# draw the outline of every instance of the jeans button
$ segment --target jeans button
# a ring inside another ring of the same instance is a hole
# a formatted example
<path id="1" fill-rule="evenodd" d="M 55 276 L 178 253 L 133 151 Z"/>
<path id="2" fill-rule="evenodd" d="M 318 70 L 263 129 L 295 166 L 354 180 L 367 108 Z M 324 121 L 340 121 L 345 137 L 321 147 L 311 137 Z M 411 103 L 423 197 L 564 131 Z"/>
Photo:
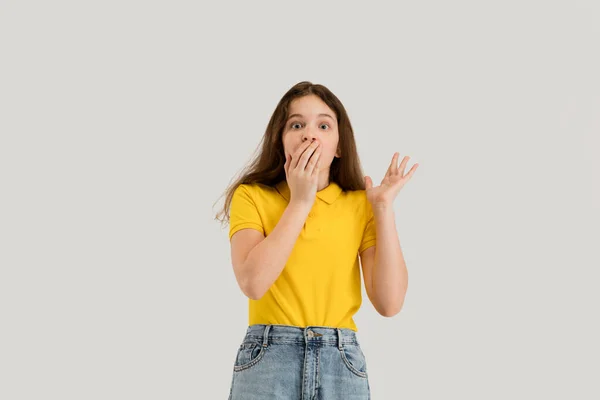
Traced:
<path id="1" fill-rule="evenodd" d="M 307 333 L 309 337 L 313 337 L 314 335 L 313 331 L 310 330 L 309 329 Z"/>

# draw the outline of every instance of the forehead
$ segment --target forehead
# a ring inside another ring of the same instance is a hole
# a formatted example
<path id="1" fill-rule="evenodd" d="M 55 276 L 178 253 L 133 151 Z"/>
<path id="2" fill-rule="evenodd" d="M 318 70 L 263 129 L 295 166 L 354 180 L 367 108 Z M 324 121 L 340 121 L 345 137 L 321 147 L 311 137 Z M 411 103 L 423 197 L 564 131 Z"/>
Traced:
<path id="1" fill-rule="evenodd" d="M 306 117 L 315 117 L 321 114 L 328 114 L 335 118 L 335 112 L 324 102 L 316 95 L 309 95 L 294 99 L 290 104 L 288 115 L 296 114 L 300 114 Z"/>

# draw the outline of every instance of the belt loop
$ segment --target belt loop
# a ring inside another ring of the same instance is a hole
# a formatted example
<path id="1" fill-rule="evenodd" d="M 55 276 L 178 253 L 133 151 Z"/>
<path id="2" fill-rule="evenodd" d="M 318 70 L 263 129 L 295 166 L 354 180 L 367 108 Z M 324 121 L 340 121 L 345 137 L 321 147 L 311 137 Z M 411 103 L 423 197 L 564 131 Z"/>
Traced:
<path id="1" fill-rule="evenodd" d="M 264 331 L 263 344 L 262 346 L 265 347 L 269 346 L 268 345 L 268 336 L 271 325 L 267 324 Z"/>
<path id="2" fill-rule="evenodd" d="M 342 350 L 342 334 L 341 329 L 337 328 L 336 328 L 338 335 L 338 346 L 339 350 Z"/>

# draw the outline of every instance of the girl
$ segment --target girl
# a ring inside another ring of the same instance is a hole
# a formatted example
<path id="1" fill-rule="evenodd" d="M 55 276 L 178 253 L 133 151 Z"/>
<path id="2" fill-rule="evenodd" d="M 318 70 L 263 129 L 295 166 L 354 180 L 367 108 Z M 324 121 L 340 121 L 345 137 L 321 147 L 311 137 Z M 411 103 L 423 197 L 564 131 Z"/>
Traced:
<path id="1" fill-rule="evenodd" d="M 361 349 L 353 316 L 362 305 L 359 257 L 368 298 L 381 315 L 390 317 L 398 313 L 402 307 L 408 284 L 407 271 L 396 231 L 392 201 L 416 170 L 418 163 L 405 175 L 404 170 L 409 157 L 405 157 L 398 168 L 396 152 L 380 186 L 373 187 L 371 178 L 363 176 L 350 121 L 343 105 L 333 93 L 322 85 L 304 81 L 293 86 L 279 102 L 267 126 L 260 154 L 243 175 L 228 188 L 223 214 L 228 217 L 232 264 L 239 287 L 249 299 L 249 325 L 235 356 L 229 400 L 305 399 L 370 399 L 366 359 Z"/>

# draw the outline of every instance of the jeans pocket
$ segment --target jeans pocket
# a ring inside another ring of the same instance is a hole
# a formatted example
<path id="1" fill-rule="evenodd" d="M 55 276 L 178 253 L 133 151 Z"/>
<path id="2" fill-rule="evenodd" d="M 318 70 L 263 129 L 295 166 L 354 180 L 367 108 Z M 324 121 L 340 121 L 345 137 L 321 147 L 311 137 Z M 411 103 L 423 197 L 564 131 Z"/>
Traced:
<path id="1" fill-rule="evenodd" d="M 338 348 L 342 359 L 347 368 L 353 373 L 358 376 L 362 378 L 367 378 L 367 368 L 366 359 L 359 345 L 353 344 L 344 344 L 341 349 Z"/>
<path id="2" fill-rule="evenodd" d="M 262 343 L 254 342 L 243 342 L 238 349 L 238 350 L 234 364 L 234 371 L 237 372 L 250 368 L 257 364 L 263 357 L 267 349 L 267 348 L 262 345 Z"/>

